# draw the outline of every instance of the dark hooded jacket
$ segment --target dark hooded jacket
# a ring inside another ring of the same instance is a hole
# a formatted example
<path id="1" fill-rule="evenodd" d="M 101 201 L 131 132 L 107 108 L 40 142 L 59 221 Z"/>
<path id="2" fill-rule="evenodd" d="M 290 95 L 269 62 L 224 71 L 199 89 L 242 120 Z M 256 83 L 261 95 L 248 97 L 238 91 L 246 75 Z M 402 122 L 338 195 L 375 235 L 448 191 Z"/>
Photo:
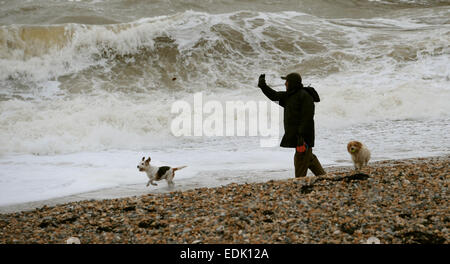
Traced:
<path id="1" fill-rule="evenodd" d="M 293 87 L 288 86 L 287 92 L 281 91 L 276 91 L 265 85 L 260 86 L 263 92 L 270 100 L 278 102 L 284 109 L 284 127 L 285 133 L 280 144 L 281 147 L 294 148 L 300 145 L 305 141 L 309 147 L 314 147 L 314 137 L 315 133 L 314 128 L 314 117 L 315 107 L 314 102 L 319 102 L 320 100 L 319 96 L 315 89 L 311 87 L 304 87 L 300 84 L 298 84 Z"/>

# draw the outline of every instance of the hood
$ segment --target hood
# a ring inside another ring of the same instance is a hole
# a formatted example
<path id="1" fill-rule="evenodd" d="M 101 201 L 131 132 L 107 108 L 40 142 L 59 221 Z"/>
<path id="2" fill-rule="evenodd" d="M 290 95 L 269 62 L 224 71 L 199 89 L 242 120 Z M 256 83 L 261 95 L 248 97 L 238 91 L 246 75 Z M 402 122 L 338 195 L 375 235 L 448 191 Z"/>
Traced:
<path id="1" fill-rule="evenodd" d="M 305 89 L 312 97 L 315 103 L 316 102 L 320 102 L 320 98 L 316 90 L 312 87 L 303 87 L 303 89 Z"/>
<path id="2" fill-rule="evenodd" d="M 312 97 L 314 102 L 320 102 L 320 98 L 316 90 L 312 87 L 308 86 L 309 87 L 305 87 L 301 84 L 291 85 L 288 84 L 287 94 L 290 95 L 291 95 L 295 93 L 299 90 L 302 89 L 306 90 L 311 97 Z"/>

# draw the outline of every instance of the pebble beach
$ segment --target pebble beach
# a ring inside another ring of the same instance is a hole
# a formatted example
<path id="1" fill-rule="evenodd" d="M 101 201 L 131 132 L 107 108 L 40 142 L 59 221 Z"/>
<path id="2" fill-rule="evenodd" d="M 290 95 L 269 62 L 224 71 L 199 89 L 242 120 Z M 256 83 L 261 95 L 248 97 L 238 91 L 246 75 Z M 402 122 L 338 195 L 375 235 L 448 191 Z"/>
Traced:
<path id="1" fill-rule="evenodd" d="M 449 205 L 450 155 L 438 157 L 382 161 L 372 163 L 359 174 L 349 167 L 327 168 L 327 176 L 282 180 L 271 180 L 266 182 L 239 184 L 234 183 L 214 188 L 203 188 L 114 199 L 80 201 L 52 206 L 46 206 L 33 210 L 0 215 L 0 243 L 17 243 L 21 244 L 38 243 L 65 243 L 71 237 L 78 238 L 82 244 L 119 243 L 208 244 L 212 243 L 277 244 L 296 243 L 307 244 L 359 244 L 370 243 L 393 244 L 448 244 L 450 240 L 450 210 Z"/>

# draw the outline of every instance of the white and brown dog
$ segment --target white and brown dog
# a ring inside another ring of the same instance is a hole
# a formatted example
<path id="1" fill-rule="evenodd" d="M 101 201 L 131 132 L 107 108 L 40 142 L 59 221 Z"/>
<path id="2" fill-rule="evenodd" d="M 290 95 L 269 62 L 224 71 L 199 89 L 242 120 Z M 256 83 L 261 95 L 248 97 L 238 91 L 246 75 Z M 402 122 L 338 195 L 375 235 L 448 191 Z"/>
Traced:
<path id="1" fill-rule="evenodd" d="M 142 171 L 146 172 L 147 176 L 148 176 L 149 180 L 146 186 L 148 187 L 150 183 L 151 184 L 156 186 L 157 184 L 153 181 L 158 181 L 163 179 L 167 179 L 166 180 L 168 184 L 170 188 L 174 185 L 173 180 L 176 171 L 186 167 L 187 166 L 176 167 L 178 168 L 172 168 L 167 166 L 163 166 L 159 167 L 150 165 L 151 158 L 149 156 L 147 160 L 145 160 L 145 157 L 143 157 L 142 160 L 137 167 L 140 170 L 138 171 Z"/>
<path id="2" fill-rule="evenodd" d="M 367 166 L 371 156 L 371 154 L 369 150 L 365 145 L 358 141 L 350 141 L 347 146 L 347 149 L 351 156 L 356 170 L 360 170 L 365 166 Z"/>

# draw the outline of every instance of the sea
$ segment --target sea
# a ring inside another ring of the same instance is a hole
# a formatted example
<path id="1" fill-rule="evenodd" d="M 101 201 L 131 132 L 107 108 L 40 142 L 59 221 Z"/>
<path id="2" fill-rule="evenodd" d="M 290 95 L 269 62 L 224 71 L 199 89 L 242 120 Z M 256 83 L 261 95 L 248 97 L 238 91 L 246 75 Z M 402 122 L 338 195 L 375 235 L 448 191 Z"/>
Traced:
<path id="1" fill-rule="evenodd" d="M 284 178 L 293 178 L 293 149 L 280 148 L 279 143 L 283 134 L 282 111 L 278 124 L 281 134 L 274 139 L 275 144 L 261 145 L 261 135 L 215 135 L 196 133 L 189 135 L 175 135 L 172 123 L 180 114 L 173 111 L 174 104 L 182 102 L 193 107 L 195 94 L 202 96 L 201 106 L 214 101 L 225 108 L 227 102 L 254 102 L 273 106 L 257 87 L 259 74 L 266 74 L 266 82 L 276 90 L 285 90 L 284 83 L 280 77 L 292 72 L 301 73 L 304 84 L 315 88 L 322 99 L 315 106 L 316 141 L 314 151 L 324 167 L 353 165 L 345 145 L 352 140 L 362 141 L 372 152 L 372 161 L 450 155 L 450 1 L 442 0 L 112 0 L 0 0 L 0 206 L 44 200 L 121 186 L 145 185 L 149 179 L 136 168 L 143 157 L 151 156 L 153 165 L 189 166 L 177 172 L 175 181 L 195 179 L 193 187 L 208 187 L 211 178 L 220 176 L 221 184 L 233 183 L 247 173 L 256 179 L 271 179 L 272 173 L 282 173 Z M 158 186 L 149 186 L 147 191 L 169 190 L 167 184 L 159 182 Z M 248 111 L 247 130 L 260 114 Z M 220 120 L 225 130 L 236 117 Z M 211 116 L 203 109 L 203 121 Z"/>

